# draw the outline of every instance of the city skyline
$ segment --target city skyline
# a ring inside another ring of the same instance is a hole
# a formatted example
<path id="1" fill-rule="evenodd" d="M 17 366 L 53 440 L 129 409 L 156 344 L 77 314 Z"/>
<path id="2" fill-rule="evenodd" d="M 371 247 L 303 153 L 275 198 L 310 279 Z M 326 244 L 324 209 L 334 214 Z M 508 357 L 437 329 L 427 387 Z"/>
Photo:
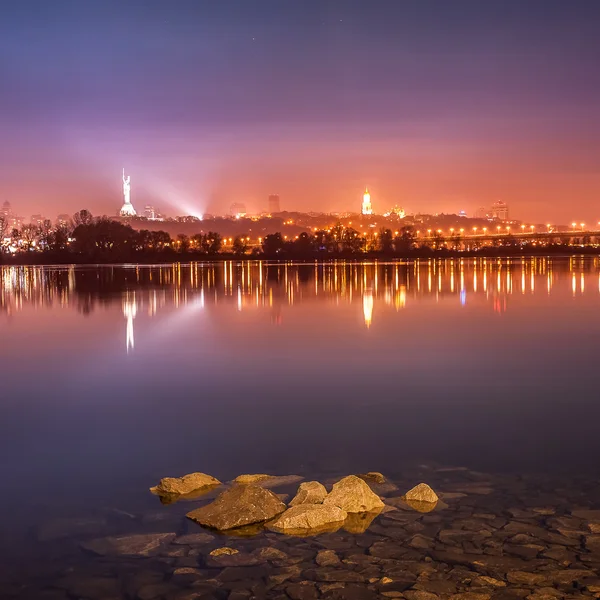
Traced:
<path id="1" fill-rule="evenodd" d="M 137 206 L 155 205 L 172 214 L 225 213 L 234 201 L 245 205 L 250 213 L 266 209 L 268 195 L 276 193 L 298 211 L 344 212 L 367 185 L 382 206 L 403 205 L 409 212 L 448 213 L 462 209 L 470 213 L 499 200 L 509 203 L 524 221 L 598 221 L 600 124 L 596 109 L 600 96 L 600 79 L 596 67 L 600 49 L 594 25 L 600 13 L 597 3 L 545 1 L 484 3 L 427 1 L 417 3 L 271 2 L 215 4 L 182 1 L 171 7 L 161 2 L 108 2 L 86 7 L 62 0 L 50 3 L 33 0 L 5 4 L 0 29 L 0 47 L 5 58 L 4 109 L 0 118 L 4 140 L 0 165 L 0 200 L 23 206 L 23 214 L 71 212 L 86 207 L 96 214 L 112 214 L 120 186 L 113 176 L 124 164 L 135 177 Z"/>

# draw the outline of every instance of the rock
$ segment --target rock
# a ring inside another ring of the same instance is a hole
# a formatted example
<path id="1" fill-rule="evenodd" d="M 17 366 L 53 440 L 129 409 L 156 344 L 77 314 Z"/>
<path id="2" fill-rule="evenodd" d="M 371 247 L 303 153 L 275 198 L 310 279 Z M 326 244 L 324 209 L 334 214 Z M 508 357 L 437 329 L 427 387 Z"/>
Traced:
<path id="1" fill-rule="evenodd" d="M 237 477 L 233 482 L 234 483 L 246 485 L 252 484 L 267 488 L 276 487 L 278 486 L 292 484 L 302 480 L 302 476 L 295 475 L 281 476 L 276 476 L 265 474 L 245 474 Z"/>
<path id="2" fill-rule="evenodd" d="M 268 528 L 276 531 L 294 535 L 308 534 L 325 531 L 334 531 L 340 528 L 348 515 L 345 511 L 336 506 L 320 504 L 301 504 L 288 509 L 273 523 L 268 524 Z"/>
<path id="3" fill-rule="evenodd" d="M 585 539 L 585 547 L 591 552 L 600 552 L 600 535 L 588 535 Z"/>
<path id="4" fill-rule="evenodd" d="M 465 592 L 460 593 L 449 596 L 450 600 L 491 600 L 491 594 L 487 593 Z"/>
<path id="5" fill-rule="evenodd" d="M 327 490 L 322 484 L 317 481 L 310 481 L 301 483 L 295 496 L 289 504 L 289 506 L 294 506 L 302 504 L 321 504 L 327 495 Z"/>
<path id="6" fill-rule="evenodd" d="M 106 518 L 57 518 L 46 523 L 39 528 L 37 536 L 39 541 L 47 541 L 71 537 L 95 535 L 105 533 L 107 522 Z"/>
<path id="7" fill-rule="evenodd" d="M 163 545 L 169 543 L 176 537 L 174 533 L 155 533 L 151 534 L 142 534 L 126 536 L 100 538 L 80 543 L 81 548 L 101 556 L 115 556 L 119 555 L 136 556 L 148 556 Z"/>
<path id="8" fill-rule="evenodd" d="M 334 484 L 332 490 L 326 497 L 323 502 L 324 505 L 336 506 L 349 513 L 354 513 L 370 511 L 383 508 L 384 504 L 380 498 L 372 491 L 365 481 L 353 475 L 351 475 Z"/>
<path id="9" fill-rule="evenodd" d="M 214 567 L 250 567 L 265 562 L 255 555 L 245 552 L 240 552 L 237 550 L 227 547 L 223 547 L 212 551 L 206 559 L 207 566 Z"/>
<path id="10" fill-rule="evenodd" d="M 428 502 L 406 499 L 404 501 L 407 506 L 416 511 L 422 513 L 428 513 L 439 507 L 446 506 L 439 502 Z"/>
<path id="11" fill-rule="evenodd" d="M 318 565 L 322 567 L 333 566 L 341 566 L 341 562 L 335 551 L 331 550 L 320 550 L 317 554 L 315 561 Z"/>
<path id="12" fill-rule="evenodd" d="M 420 483 L 407 492 L 404 496 L 405 500 L 417 501 L 418 502 L 437 503 L 439 499 L 437 495 L 431 488 L 431 487 L 424 483 Z"/>
<path id="13" fill-rule="evenodd" d="M 504 581 L 487 576 L 481 575 L 476 578 L 472 583 L 472 585 L 477 586 L 488 586 L 501 588 L 506 587 L 507 584 Z"/>
<path id="14" fill-rule="evenodd" d="M 377 472 L 368 472 L 368 473 L 356 475 L 368 483 L 382 484 L 386 483 L 386 479 L 381 473 Z"/>
<path id="15" fill-rule="evenodd" d="M 160 495 L 182 495 L 197 491 L 203 488 L 207 488 L 207 491 L 222 483 L 212 476 L 201 473 L 191 473 L 179 478 L 168 477 L 161 479 L 158 485 L 150 489 L 151 492 Z"/>
<path id="16" fill-rule="evenodd" d="M 323 567 L 315 569 L 310 569 L 304 572 L 304 577 L 309 580 L 327 582 L 353 582 L 357 583 L 366 581 L 363 575 L 356 572 L 343 569 L 335 569 Z"/>
<path id="17" fill-rule="evenodd" d="M 235 549 L 228 547 L 223 547 L 215 549 L 214 550 L 210 552 L 210 556 L 217 557 L 217 556 L 226 555 L 232 555 L 237 554 L 240 552 L 236 549 Z"/>
<path id="18" fill-rule="evenodd" d="M 407 600 L 439 600 L 439 595 L 430 592 L 419 590 L 407 590 L 403 592 L 404 596 Z"/>
<path id="19" fill-rule="evenodd" d="M 172 544 L 183 545 L 201 545 L 206 544 L 212 542 L 215 538 L 211 535 L 207 533 L 199 533 L 195 534 L 188 534 L 180 536 L 173 540 Z"/>
<path id="20" fill-rule="evenodd" d="M 262 522 L 272 519 L 286 510 L 286 505 L 270 491 L 255 485 L 238 485 L 223 492 L 211 503 L 188 513 L 187 517 L 199 524 L 219 530 L 226 530 Z"/>
<path id="21" fill-rule="evenodd" d="M 531 586 L 538 586 L 543 584 L 547 582 L 548 580 L 545 574 L 525 572 L 523 571 L 509 571 L 507 574 L 507 579 L 510 583 Z"/>
<path id="22" fill-rule="evenodd" d="M 314 583 L 306 581 L 288 585 L 285 589 L 288 596 L 293 600 L 310 600 L 318 598 L 319 594 Z"/>

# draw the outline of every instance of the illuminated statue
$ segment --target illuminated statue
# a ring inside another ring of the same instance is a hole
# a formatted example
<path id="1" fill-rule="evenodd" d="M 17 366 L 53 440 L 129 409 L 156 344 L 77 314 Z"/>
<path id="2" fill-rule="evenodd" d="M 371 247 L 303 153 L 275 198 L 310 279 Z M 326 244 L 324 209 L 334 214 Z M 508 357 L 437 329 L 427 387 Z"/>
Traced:
<path id="1" fill-rule="evenodd" d="M 365 215 L 371 215 L 372 213 L 372 208 L 370 194 L 366 188 L 363 196 L 362 207 L 362 214 Z"/>
<path id="2" fill-rule="evenodd" d="M 130 176 L 125 177 L 125 173 L 123 168 L 123 189 L 124 203 L 120 211 L 120 217 L 131 217 L 136 216 L 136 212 L 131 202 L 131 191 Z"/>

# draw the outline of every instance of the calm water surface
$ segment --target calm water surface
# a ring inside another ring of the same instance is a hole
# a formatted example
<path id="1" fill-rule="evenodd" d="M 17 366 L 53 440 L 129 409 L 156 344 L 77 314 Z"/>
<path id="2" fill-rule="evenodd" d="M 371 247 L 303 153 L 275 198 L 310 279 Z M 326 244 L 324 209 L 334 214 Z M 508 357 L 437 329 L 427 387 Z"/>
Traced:
<path id="1" fill-rule="evenodd" d="M 587 473 L 597 467 L 600 448 L 598 374 L 600 342 L 600 261 L 576 259 L 558 259 L 422 261 L 408 264 L 295 264 L 238 263 L 155 266 L 48 267 L 7 267 L 0 269 L 1 396 L 0 469 L 5 492 L 1 500 L 0 531 L 14 550 L 22 532 L 53 514 L 110 506 L 132 511 L 156 502 L 145 490 L 161 477 L 201 470 L 225 480 L 243 472 L 300 473 L 394 471 L 416 464 L 465 465 L 472 469 L 509 473 Z"/>

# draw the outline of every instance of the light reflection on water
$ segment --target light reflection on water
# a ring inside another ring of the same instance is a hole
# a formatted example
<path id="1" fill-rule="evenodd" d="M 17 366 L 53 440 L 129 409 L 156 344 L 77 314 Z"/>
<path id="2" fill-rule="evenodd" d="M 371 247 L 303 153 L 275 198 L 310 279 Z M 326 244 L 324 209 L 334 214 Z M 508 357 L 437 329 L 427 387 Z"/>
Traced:
<path id="1" fill-rule="evenodd" d="M 365 326 L 370 328 L 380 307 L 393 307 L 397 312 L 420 302 L 454 302 L 466 307 L 472 301 L 482 302 L 494 312 L 501 314 L 509 310 L 516 294 L 542 295 L 563 294 L 568 285 L 572 297 L 600 294 L 600 259 L 576 258 L 567 259 L 545 258 L 457 260 L 418 260 L 411 263 L 364 263 L 340 262 L 321 264 L 277 264 L 261 262 L 240 262 L 176 264 L 164 266 L 40 267 L 31 266 L 0 268 L 0 314 L 15 318 L 26 306 L 76 308 L 87 315 L 97 303 L 109 303 L 121 300 L 125 321 L 125 348 L 127 352 L 135 347 L 134 322 L 140 311 L 152 318 L 167 306 L 176 309 L 191 302 L 203 309 L 219 305 L 233 306 L 238 311 L 269 309 L 274 324 L 282 324 L 282 308 L 317 301 L 361 306 Z"/>

